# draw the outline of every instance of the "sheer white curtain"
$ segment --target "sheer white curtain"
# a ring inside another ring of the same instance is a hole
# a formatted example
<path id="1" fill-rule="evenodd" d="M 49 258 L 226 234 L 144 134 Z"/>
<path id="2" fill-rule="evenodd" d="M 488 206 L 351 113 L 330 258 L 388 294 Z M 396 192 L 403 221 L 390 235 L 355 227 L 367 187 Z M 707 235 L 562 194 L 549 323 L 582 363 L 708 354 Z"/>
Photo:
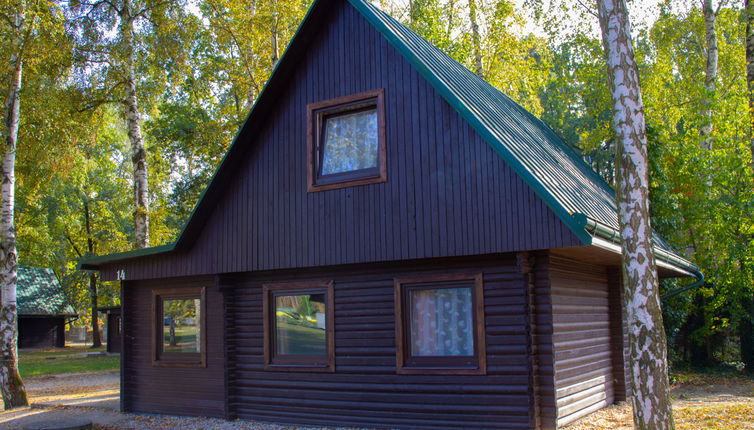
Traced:
<path id="1" fill-rule="evenodd" d="M 428 289 L 414 290 L 410 291 L 411 343 L 411 355 L 416 356 L 474 356 L 474 340 L 472 323 L 472 293 L 470 288 L 446 288 L 444 289 Z"/>

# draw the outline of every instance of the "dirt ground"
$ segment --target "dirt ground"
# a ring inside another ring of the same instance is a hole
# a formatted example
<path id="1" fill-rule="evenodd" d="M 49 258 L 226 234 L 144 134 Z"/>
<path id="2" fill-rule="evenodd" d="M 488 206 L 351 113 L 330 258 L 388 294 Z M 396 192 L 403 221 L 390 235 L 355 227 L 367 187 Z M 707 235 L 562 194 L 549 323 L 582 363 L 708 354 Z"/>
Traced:
<path id="1" fill-rule="evenodd" d="M 677 429 L 717 429 L 754 430 L 754 380 L 742 378 L 726 378 L 692 375 L 684 381 L 673 385 L 671 392 L 675 424 Z M 633 428 L 630 405 L 625 404 L 614 405 L 592 414 L 567 426 L 567 430 L 597 430 L 608 429 L 629 430 Z"/>
<path id="2" fill-rule="evenodd" d="M 4 412 L 0 412 L 0 428 L 11 430 L 21 429 L 29 423 L 42 419 L 63 420 L 67 418 L 82 417 L 92 421 L 98 430 L 125 429 L 141 430 L 156 429 L 205 430 L 284 430 L 305 429 L 305 427 L 275 425 L 248 421 L 228 421 L 216 419 L 128 414 L 118 413 L 119 372 L 99 372 L 27 378 L 26 385 L 33 407 Z M 717 429 L 754 430 L 754 380 L 741 378 L 724 378 L 693 375 L 674 385 L 672 391 L 674 415 L 677 429 Z M 627 430 L 632 428 L 630 407 L 624 404 L 609 407 L 588 416 L 568 426 L 567 430 L 593 430 L 612 429 Z"/>

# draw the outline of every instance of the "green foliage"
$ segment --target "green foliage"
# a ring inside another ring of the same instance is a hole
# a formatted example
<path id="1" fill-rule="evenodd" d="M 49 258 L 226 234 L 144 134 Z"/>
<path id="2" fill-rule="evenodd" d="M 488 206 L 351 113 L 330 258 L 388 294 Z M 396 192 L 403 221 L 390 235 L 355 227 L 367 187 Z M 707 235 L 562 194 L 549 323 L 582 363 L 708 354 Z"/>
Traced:
<path id="1" fill-rule="evenodd" d="M 637 24 L 636 41 L 650 145 L 653 227 L 703 269 L 708 279 L 701 302 L 686 293 L 664 303 L 666 329 L 671 339 L 729 338 L 742 319 L 752 316 L 745 299 L 754 293 L 754 205 L 745 74 L 744 33 L 741 11 L 732 6 L 723 8 L 718 19 L 719 81 L 712 102 L 714 114 L 714 149 L 701 150 L 698 135 L 704 91 L 704 22 L 699 9 L 673 8 L 671 3 L 658 0 L 661 11 L 655 22 Z M 74 270 L 77 258 L 90 252 L 100 254 L 129 250 L 134 237 L 131 156 L 123 116 L 123 50 L 117 35 L 122 1 L 92 2 L 78 0 L 68 3 L 30 2 L 28 20 L 33 23 L 24 77 L 21 126 L 17 159 L 17 224 L 21 264 L 53 267 L 63 281 L 71 303 L 83 314 L 89 304 L 86 273 Z M 144 11 L 136 17 L 137 86 L 149 166 L 151 242 L 157 246 L 175 239 L 312 1 L 308 0 L 201 0 L 197 2 L 134 0 L 134 9 Z M 544 120 L 611 184 L 614 178 L 611 109 L 601 42 L 595 29 L 597 20 L 582 4 L 528 1 L 523 9 L 511 0 L 474 0 L 479 38 L 475 40 L 469 0 L 382 0 L 380 5 L 475 73 L 478 53 L 483 77 Z M 0 57 L 9 59 L 10 33 L 6 20 L 0 18 Z M 117 285 L 102 286 L 100 305 L 118 304 Z M 705 315 L 704 323 L 693 333 L 687 333 L 689 314 Z M 11 16 L 16 3 L 0 2 L 0 16 Z M 687 280 L 665 281 L 665 292 L 686 284 Z M 530 33 L 532 15 L 541 31 Z M 8 79 L 1 79 L 0 89 L 4 95 Z M 714 344 L 722 352 L 727 341 Z"/>
<path id="2" fill-rule="evenodd" d="M 693 292 L 677 296 L 664 303 L 665 324 L 669 338 L 682 348 L 670 352 L 679 360 L 687 359 L 689 344 L 710 342 L 717 359 L 724 359 L 726 348 L 737 326 L 750 312 L 743 307 L 753 293 L 754 277 L 753 261 L 754 195 L 752 191 L 751 155 L 748 149 L 750 133 L 745 75 L 744 32 L 739 10 L 730 7 L 722 9 L 717 21 L 719 56 L 718 92 L 711 95 L 714 115 L 713 151 L 700 148 L 699 131 L 705 89 L 704 19 L 699 9 L 676 12 L 664 6 L 658 18 L 650 27 L 636 31 L 636 46 L 648 130 L 653 227 L 677 249 L 686 254 L 705 274 L 708 281 L 700 291 L 704 298 L 693 300 Z M 542 91 L 544 118 L 569 144 L 582 150 L 586 161 L 608 181 L 612 181 L 613 157 L 610 102 L 605 79 L 601 42 L 587 26 L 577 25 L 562 34 L 551 33 L 551 48 L 555 53 L 552 70 L 554 77 Z M 541 19 L 561 30 L 560 11 L 539 10 Z M 662 285 L 665 292 L 685 285 L 689 281 L 669 280 Z M 700 315 L 703 321 L 699 327 L 690 326 L 690 315 Z"/>

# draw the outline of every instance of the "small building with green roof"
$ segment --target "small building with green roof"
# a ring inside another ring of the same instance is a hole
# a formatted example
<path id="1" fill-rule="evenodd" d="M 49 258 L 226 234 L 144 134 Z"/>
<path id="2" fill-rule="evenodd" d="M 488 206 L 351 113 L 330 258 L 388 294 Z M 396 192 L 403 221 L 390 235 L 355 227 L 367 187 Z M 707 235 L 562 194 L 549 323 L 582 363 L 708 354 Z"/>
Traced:
<path id="1" fill-rule="evenodd" d="M 66 298 L 59 280 L 52 269 L 19 266 L 17 272 L 18 337 L 19 348 L 42 348 L 65 347 L 65 325 L 66 319 L 77 317 L 76 313 Z"/>

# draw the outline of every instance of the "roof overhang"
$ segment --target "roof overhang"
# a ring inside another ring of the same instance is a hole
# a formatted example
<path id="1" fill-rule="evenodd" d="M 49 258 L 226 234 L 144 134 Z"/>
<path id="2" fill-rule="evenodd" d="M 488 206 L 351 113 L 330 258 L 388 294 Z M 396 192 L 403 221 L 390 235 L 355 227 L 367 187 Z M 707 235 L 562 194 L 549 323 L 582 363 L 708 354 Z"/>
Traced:
<path id="1" fill-rule="evenodd" d="M 78 260 L 77 268 L 81 270 L 99 270 L 100 266 L 103 265 L 139 257 L 150 256 L 167 253 L 175 250 L 176 246 L 176 242 L 170 244 L 140 249 L 124 252 L 110 254 L 99 256 L 94 256 L 84 257 Z"/>
<path id="2" fill-rule="evenodd" d="M 620 266 L 622 251 L 619 232 L 612 227 L 601 223 L 582 214 L 574 214 L 574 218 L 591 237 L 591 241 L 587 247 L 574 247 L 578 248 L 587 248 L 587 250 L 578 251 L 570 248 L 569 253 L 577 255 L 589 256 L 591 260 L 606 264 L 615 263 Z M 663 249 L 655 244 L 653 248 L 659 276 L 663 278 L 682 277 L 695 277 L 700 284 L 704 278 L 698 267 L 686 259 L 668 249 Z"/>

